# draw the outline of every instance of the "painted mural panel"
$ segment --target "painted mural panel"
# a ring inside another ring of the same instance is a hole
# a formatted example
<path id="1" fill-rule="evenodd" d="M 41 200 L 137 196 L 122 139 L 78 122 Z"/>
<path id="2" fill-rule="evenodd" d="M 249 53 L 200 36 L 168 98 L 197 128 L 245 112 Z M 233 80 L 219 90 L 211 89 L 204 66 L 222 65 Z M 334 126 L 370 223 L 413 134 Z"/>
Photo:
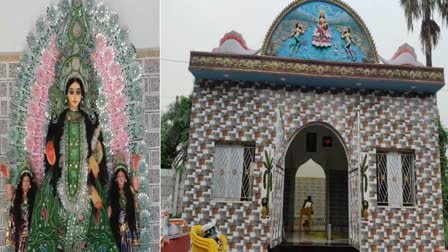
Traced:
<path id="1" fill-rule="evenodd" d="M 356 114 L 353 120 L 353 125 L 350 132 L 350 143 L 349 147 L 350 153 L 350 158 L 351 162 L 350 167 L 348 174 L 349 192 L 349 240 L 352 245 L 358 248 L 360 247 L 360 222 L 361 218 L 360 214 L 361 210 L 360 208 L 362 195 L 361 194 L 363 193 L 360 187 L 360 170 L 359 170 L 361 155 L 360 128 L 360 120 L 359 113 Z"/>
<path id="2" fill-rule="evenodd" d="M 283 211 L 283 207 L 271 207 L 271 247 L 275 247 L 282 242 Z M 272 195 L 272 202 L 271 206 L 283 206 L 284 181 L 285 172 L 284 169 L 277 166 L 273 171 L 273 182 L 274 180 Z M 284 163 L 282 162 L 281 166 L 284 167 Z"/>
<path id="3" fill-rule="evenodd" d="M 375 50 L 368 33 L 361 23 L 360 19 L 355 17 L 341 5 L 324 1 L 306 1 L 293 8 L 280 19 L 272 31 L 271 36 L 266 49 L 266 54 L 274 56 L 304 59 L 324 60 L 344 62 L 375 63 Z"/>

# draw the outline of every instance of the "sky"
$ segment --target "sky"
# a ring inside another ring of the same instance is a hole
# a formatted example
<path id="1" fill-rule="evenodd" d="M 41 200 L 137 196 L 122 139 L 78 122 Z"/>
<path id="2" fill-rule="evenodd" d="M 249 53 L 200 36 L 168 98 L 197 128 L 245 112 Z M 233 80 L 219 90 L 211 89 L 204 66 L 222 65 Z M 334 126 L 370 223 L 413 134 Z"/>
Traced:
<path id="1" fill-rule="evenodd" d="M 46 15 L 46 8 L 51 4 L 57 4 L 60 0 L 0 0 L 0 52 L 22 52 L 26 46 L 26 36 L 34 27 L 38 18 L 42 15 Z M 119 16 L 119 21 L 121 25 L 129 29 L 129 38 L 136 48 L 156 48 L 160 46 L 160 4 L 159 0 L 102 0 L 111 10 L 116 11 Z"/>
<path id="2" fill-rule="evenodd" d="M 190 0 L 162 0 L 161 5 L 161 105 L 162 113 L 167 110 L 168 105 L 174 101 L 176 96 L 192 94 L 194 77 L 188 70 L 190 51 L 202 51 L 209 52 L 219 45 L 219 41 L 225 33 L 234 30 L 242 34 L 250 49 L 260 49 L 269 28 L 281 11 L 290 4 L 293 0 Z M 420 22 L 414 24 L 415 30 L 412 32 L 408 32 L 403 11 L 398 0 L 344 0 L 364 21 L 372 36 L 379 55 L 387 59 L 391 58 L 401 44 L 407 43 L 414 47 L 419 61 L 425 64 L 425 58 L 420 45 L 419 36 Z M 443 28 L 440 43 L 433 52 L 433 66 L 445 68 L 445 83 L 446 83 L 448 64 L 448 28 L 442 24 L 441 19 L 437 17 L 436 22 Z M 437 95 L 439 112 L 443 124 L 448 128 L 448 87 L 445 86 Z"/>

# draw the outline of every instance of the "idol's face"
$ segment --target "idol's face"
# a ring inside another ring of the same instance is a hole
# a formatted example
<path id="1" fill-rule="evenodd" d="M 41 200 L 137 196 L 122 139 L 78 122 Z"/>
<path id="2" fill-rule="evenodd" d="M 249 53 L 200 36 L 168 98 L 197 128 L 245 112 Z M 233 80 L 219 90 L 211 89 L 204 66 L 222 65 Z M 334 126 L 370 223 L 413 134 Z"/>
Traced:
<path id="1" fill-rule="evenodd" d="M 123 171 L 119 170 L 121 171 L 118 171 L 116 178 L 118 185 L 120 189 L 123 189 L 126 181 L 126 177 Z"/>
<path id="2" fill-rule="evenodd" d="M 72 111 L 77 111 L 79 107 L 79 105 L 81 101 L 82 95 L 82 91 L 81 87 L 79 83 L 75 81 L 70 85 L 68 90 L 67 97 L 69 108 Z"/>
<path id="3" fill-rule="evenodd" d="M 24 176 L 22 182 L 22 189 L 24 193 L 28 193 L 30 189 L 31 185 L 31 181 L 29 176 Z"/>

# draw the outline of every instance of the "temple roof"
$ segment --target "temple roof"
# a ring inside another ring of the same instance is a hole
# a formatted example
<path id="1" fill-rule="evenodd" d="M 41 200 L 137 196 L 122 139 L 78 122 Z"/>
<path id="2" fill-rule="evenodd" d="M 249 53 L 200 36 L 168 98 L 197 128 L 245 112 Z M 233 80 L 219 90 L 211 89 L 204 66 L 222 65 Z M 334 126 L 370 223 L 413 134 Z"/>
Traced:
<path id="1" fill-rule="evenodd" d="M 388 64 L 379 64 L 379 57 L 374 43 L 369 31 L 359 15 L 346 4 L 339 0 L 296 0 L 282 11 L 272 24 L 266 36 L 260 55 L 252 55 L 257 50 L 249 50 L 240 34 L 235 32 L 227 33 L 221 41 L 219 48 L 215 48 L 213 53 L 199 52 L 191 52 L 189 69 L 196 79 L 204 79 L 224 81 L 235 81 L 268 83 L 274 85 L 287 85 L 316 88 L 330 88 L 401 91 L 434 94 L 444 86 L 444 75 L 443 68 L 427 68 L 419 65 L 412 47 L 404 44 L 390 60 L 383 60 Z M 223 46 L 231 40 L 231 45 Z"/>
<path id="2" fill-rule="evenodd" d="M 189 69 L 196 79 L 247 81 L 267 83 L 275 85 L 288 85 L 321 88 L 336 88 L 393 90 L 397 91 L 427 93 L 435 93 L 444 86 L 444 75 L 443 68 L 433 68 L 410 66 L 403 66 L 376 64 L 339 62 L 295 59 L 282 58 L 270 56 L 262 56 L 227 54 L 223 54 L 203 52 L 191 52 Z"/>

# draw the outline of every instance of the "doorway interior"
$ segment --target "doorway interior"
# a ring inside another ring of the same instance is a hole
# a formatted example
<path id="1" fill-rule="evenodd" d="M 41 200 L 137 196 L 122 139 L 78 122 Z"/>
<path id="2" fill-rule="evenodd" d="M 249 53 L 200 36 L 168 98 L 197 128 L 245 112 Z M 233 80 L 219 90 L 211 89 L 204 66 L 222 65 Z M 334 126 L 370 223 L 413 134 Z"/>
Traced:
<path id="1" fill-rule="evenodd" d="M 285 156 L 285 172 L 284 183 L 283 228 L 285 232 L 284 242 L 288 243 L 325 244 L 348 244 L 349 240 L 348 219 L 349 214 L 348 201 L 348 164 L 345 146 L 338 134 L 332 126 L 322 123 L 311 123 L 301 128 L 291 140 Z M 312 213 L 310 221 L 303 209 L 305 200 L 309 195 L 312 200 Z"/>

